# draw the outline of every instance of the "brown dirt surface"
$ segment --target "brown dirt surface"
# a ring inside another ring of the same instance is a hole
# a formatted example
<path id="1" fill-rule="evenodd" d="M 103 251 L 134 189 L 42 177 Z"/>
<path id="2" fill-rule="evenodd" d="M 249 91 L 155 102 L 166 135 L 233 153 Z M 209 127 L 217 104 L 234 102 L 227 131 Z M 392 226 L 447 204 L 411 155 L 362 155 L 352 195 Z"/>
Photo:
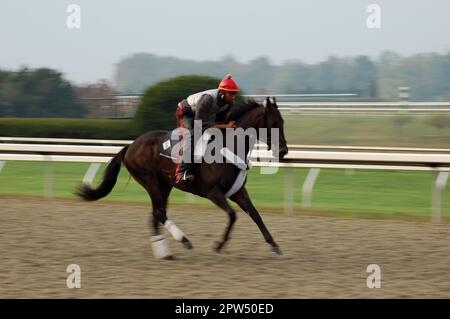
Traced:
<path id="1" fill-rule="evenodd" d="M 213 251 L 213 244 L 223 233 L 227 220 L 225 213 L 213 207 L 199 211 L 194 208 L 170 206 L 168 215 L 187 235 L 194 245 L 194 250 L 185 250 L 181 244 L 169 237 L 170 246 L 178 259 L 171 261 L 154 259 L 151 250 L 148 207 L 142 205 L 104 202 L 86 203 L 77 201 L 0 198 L 0 298 L 358 298 L 435 298 L 450 298 L 450 225 L 411 221 L 352 219 L 327 217 L 289 216 L 284 214 L 262 213 L 267 226 L 283 251 L 282 257 L 273 254 L 254 223 L 240 211 L 232 237 L 224 252 L 219 254 Z M 81 289 L 68 289 L 66 285 L 67 274 L 66 269 L 69 264 L 78 264 L 81 268 Z M 369 274 L 365 271 L 370 263 L 381 266 L 381 289 L 369 289 L 365 283 Z"/>

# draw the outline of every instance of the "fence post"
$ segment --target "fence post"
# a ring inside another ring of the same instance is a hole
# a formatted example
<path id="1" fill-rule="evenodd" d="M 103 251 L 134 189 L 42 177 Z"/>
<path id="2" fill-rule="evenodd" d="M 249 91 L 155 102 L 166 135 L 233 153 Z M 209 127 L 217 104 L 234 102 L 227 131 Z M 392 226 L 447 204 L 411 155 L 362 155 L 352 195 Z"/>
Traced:
<path id="1" fill-rule="evenodd" d="M 3 168 L 5 164 L 5 161 L 0 161 L 0 173 Z"/>
<path id="2" fill-rule="evenodd" d="M 445 188 L 448 179 L 449 173 L 450 172 L 439 172 L 434 183 L 433 189 L 432 200 L 432 222 L 435 223 L 441 223 L 442 221 L 442 203 L 443 191 Z"/>
<path id="3" fill-rule="evenodd" d="M 290 173 L 285 170 L 284 189 L 284 212 L 289 214 L 293 214 L 294 212 L 295 189 L 295 173 Z"/>
<path id="4" fill-rule="evenodd" d="M 320 170 L 319 168 L 311 168 L 307 176 L 302 189 L 302 201 L 301 206 L 304 208 L 310 208 L 312 205 L 312 191 L 316 180 L 319 174 Z"/>
<path id="5" fill-rule="evenodd" d="M 101 166 L 101 163 L 91 163 L 83 178 L 83 183 L 90 184 L 92 184 L 96 174 Z"/>
<path id="6" fill-rule="evenodd" d="M 53 164 L 51 156 L 44 156 L 45 158 L 45 164 L 44 175 L 45 173 L 44 182 L 44 197 L 49 199 L 54 197 L 53 196 Z"/>

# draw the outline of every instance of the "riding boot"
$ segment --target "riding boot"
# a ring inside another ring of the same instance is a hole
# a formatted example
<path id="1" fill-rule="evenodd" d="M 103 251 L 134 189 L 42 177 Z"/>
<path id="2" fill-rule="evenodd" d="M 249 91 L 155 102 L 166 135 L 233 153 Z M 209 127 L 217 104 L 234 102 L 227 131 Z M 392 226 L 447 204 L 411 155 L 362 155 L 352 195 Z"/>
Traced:
<path id="1" fill-rule="evenodd" d="M 192 181 L 194 180 L 194 176 L 190 171 L 190 169 L 191 163 L 187 163 L 184 162 L 180 163 L 180 165 L 176 178 L 176 183 L 180 182 L 181 181 Z"/>
<path id="2" fill-rule="evenodd" d="M 191 181 L 195 178 L 190 171 L 191 164 L 193 161 L 193 150 L 194 138 L 192 137 L 193 133 L 193 118 L 191 115 L 183 113 L 181 120 L 181 127 L 187 131 L 183 131 L 182 148 L 183 158 L 177 170 L 176 179 L 176 183 L 183 181 Z"/>

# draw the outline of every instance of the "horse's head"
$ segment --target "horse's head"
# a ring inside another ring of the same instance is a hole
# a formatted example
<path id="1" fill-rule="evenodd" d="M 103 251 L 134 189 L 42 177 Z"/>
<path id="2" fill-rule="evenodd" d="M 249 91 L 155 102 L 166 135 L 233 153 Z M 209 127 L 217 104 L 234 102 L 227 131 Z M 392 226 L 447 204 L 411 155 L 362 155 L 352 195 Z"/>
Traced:
<path id="1" fill-rule="evenodd" d="M 263 128 L 267 129 L 267 134 L 264 136 L 258 134 L 259 139 L 267 143 L 268 147 L 268 150 L 272 150 L 274 156 L 281 159 L 288 153 L 288 149 L 284 133 L 284 121 L 278 108 L 275 98 L 271 97 L 268 97 L 263 105 L 252 99 L 247 100 L 229 113 L 227 117 L 227 121 L 236 121 L 237 126 L 246 129 L 252 127 L 258 129 Z M 272 139 L 272 129 L 276 129 L 278 134 Z"/>
<path id="2" fill-rule="evenodd" d="M 278 155 L 281 160 L 288 153 L 288 149 L 284 133 L 284 121 L 278 108 L 275 97 L 267 97 L 266 102 L 264 108 L 264 122 L 263 127 L 267 128 L 268 131 L 266 144 L 268 145 L 268 150 L 272 150 L 274 157 Z M 272 141 L 272 129 L 278 129 L 278 141 Z"/>

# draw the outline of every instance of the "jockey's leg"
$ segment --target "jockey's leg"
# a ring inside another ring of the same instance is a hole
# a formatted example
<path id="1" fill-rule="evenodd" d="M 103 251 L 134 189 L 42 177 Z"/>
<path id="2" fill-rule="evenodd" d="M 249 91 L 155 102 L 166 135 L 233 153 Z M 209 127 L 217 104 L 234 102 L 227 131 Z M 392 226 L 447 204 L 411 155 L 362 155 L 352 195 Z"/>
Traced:
<path id="1" fill-rule="evenodd" d="M 236 213 L 232 207 L 228 203 L 224 194 L 217 188 L 215 188 L 208 193 L 208 198 L 219 207 L 226 211 L 229 217 L 229 222 L 225 231 L 222 241 L 217 242 L 215 249 L 219 253 L 225 244 L 230 238 L 230 234 L 233 226 L 237 218 Z"/>
<path id="2" fill-rule="evenodd" d="M 256 223 L 264 237 L 267 243 L 271 245 L 273 251 L 281 256 L 281 250 L 277 244 L 274 240 L 269 231 L 265 225 L 259 213 L 251 201 L 245 188 L 246 187 L 242 187 L 237 193 L 230 197 L 230 199 L 237 203 L 252 219 Z"/>
<path id="3" fill-rule="evenodd" d="M 179 127 L 183 128 L 189 132 L 189 134 L 183 134 L 182 146 L 182 150 L 183 154 L 181 163 L 177 165 L 176 170 L 176 181 L 185 180 L 193 180 L 194 178 L 190 171 L 190 168 L 193 161 L 193 148 L 192 150 L 193 142 L 193 124 L 194 118 L 189 115 L 183 115 L 179 122 Z"/>

